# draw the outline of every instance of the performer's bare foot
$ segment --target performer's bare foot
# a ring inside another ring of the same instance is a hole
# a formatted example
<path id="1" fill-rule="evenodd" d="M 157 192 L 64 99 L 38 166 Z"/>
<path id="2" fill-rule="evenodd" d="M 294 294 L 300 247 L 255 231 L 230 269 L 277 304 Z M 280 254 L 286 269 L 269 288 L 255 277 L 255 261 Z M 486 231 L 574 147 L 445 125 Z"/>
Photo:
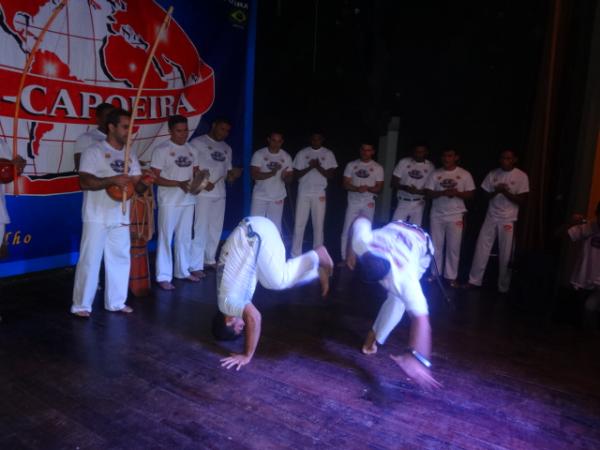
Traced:
<path id="1" fill-rule="evenodd" d="M 117 312 L 125 314 L 129 314 L 133 312 L 133 308 L 132 308 L 128 306 L 125 306 L 119 310 L 113 311 L 116 312 Z"/>
<path id="2" fill-rule="evenodd" d="M 370 329 L 361 350 L 363 354 L 367 355 L 371 355 L 376 354 L 378 349 L 377 344 L 375 333 L 371 330 Z"/>
<path id="3" fill-rule="evenodd" d="M 176 289 L 174 285 L 171 283 L 167 281 L 162 281 L 164 282 L 159 282 L 158 284 L 161 289 L 169 291 L 171 290 L 175 290 Z"/>
<path id="4" fill-rule="evenodd" d="M 201 279 L 201 277 L 199 277 L 193 274 L 191 274 L 184 278 L 183 279 L 183 280 L 191 282 L 199 282 Z"/>
<path id="5" fill-rule="evenodd" d="M 197 270 L 195 271 L 191 271 L 191 275 L 192 275 L 198 278 L 199 279 L 206 277 L 206 273 L 202 270 Z"/>
<path id="6" fill-rule="evenodd" d="M 322 297 L 326 297 L 329 291 L 330 287 L 329 281 L 330 275 L 330 271 L 326 268 L 322 266 L 319 266 L 318 269 L 319 279 L 321 286 L 321 293 Z"/>
<path id="7" fill-rule="evenodd" d="M 81 318 L 89 318 L 91 314 L 89 311 L 78 311 L 71 313 L 74 315 Z"/>

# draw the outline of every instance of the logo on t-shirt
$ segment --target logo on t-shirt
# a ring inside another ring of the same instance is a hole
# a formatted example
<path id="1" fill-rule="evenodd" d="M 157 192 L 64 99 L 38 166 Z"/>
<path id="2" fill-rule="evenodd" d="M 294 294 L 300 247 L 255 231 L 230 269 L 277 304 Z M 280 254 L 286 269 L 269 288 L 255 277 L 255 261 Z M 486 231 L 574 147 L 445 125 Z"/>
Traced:
<path id="1" fill-rule="evenodd" d="M 110 164 L 110 166 L 115 172 L 120 173 L 124 173 L 124 167 L 125 165 L 123 160 L 119 159 L 117 160 L 113 160 Z M 128 169 L 128 173 L 130 172 L 131 168 L 129 165 Z"/>
<path id="2" fill-rule="evenodd" d="M 422 179 L 424 175 L 423 174 L 420 170 L 414 169 L 408 172 L 409 177 L 415 179 Z"/>
<path id="3" fill-rule="evenodd" d="M 226 157 L 223 153 L 218 151 L 215 151 L 210 154 L 212 159 L 215 161 L 221 162 L 225 161 Z"/>
<path id="4" fill-rule="evenodd" d="M 441 180 L 440 184 L 442 188 L 447 189 L 455 189 L 457 185 L 457 181 L 452 178 L 447 178 L 442 180 Z"/>
<path id="5" fill-rule="evenodd" d="M 281 166 L 277 161 L 269 161 L 267 164 L 267 168 L 270 170 L 278 170 L 282 167 Z"/>
<path id="6" fill-rule="evenodd" d="M 355 175 L 360 178 L 368 178 L 370 175 L 369 171 L 367 169 L 361 168 L 355 172 Z"/>
<path id="7" fill-rule="evenodd" d="M 182 168 L 191 166 L 192 164 L 192 162 L 187 156 L 183 155 L 177 157 L 174 162 L 178 167 L 182 167 Z"/>

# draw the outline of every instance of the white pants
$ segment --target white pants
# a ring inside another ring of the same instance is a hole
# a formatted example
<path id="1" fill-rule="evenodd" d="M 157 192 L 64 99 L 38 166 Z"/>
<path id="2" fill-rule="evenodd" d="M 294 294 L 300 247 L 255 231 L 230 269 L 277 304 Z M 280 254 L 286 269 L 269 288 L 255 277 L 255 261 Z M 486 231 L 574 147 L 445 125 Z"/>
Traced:
<path id="1" fill-rule="evenodd" d="M 93 301 L 97 291 L 99 274 L 101 261 L 104 257 L 105 275 L 104 304 L 107 310 L 116 311 L 124 308 L 127 297 L 130 269 L 130 231 L 128 225 L 114 225 L 110 226 L 99 223 L 84 222 L 83 226 L 79 259 L 76 269 L 71 312 L 91 311 Z"/>
<path id="2" fill-rule="evenodd" d="M 299 256 L 302 252 L 302 246 L 304 234 L 309 215 L 309 213 L 312 219 L 313 241 L 313 249 L 323 245 L 324 239 L 324 233 L 323 229 L 326 209 L 326 197 L 324 193 L 321 195 L 314 195 L 310 196 L 304 195 L 299 195 L 297 199 L 295 218 L 295 223 L 292 250 L 292 256 Z"/>
<path id="3" fill-rule="evenodd" d="M 265 217 L 272 221 L 278 229 L 280 234 L 282 234 L 282 229 L 281 224 L 284 205 L 284 199 L 272 201 L 268 200 L 259 199 L 252 197 L 250 216 L 256 216 Z"/>
<path id="4" fill-rule="evenodd" d="M 192 245 L 190 263 L 190 270 L 194 271 L 199 270 L 203 270 L 205 261 L 208 264 L 216 264 L 216 252 L 219 244 L 223 226 L 226 201 L 225 197 L 208 197 L 199 195 L 196 199 L 194 225 L 194 237 L 192 241 Z"/>
<path id="5" fill-rule="evenodd" d="M 399 197 L 397 206 L 393 215 L 393 221 L 399 220 L 421 226 L 423 213 L 425 205 L 425 201 L 423 200 L 409 201 L 403 200 Z"/>
<path id="6" fill-rule="evenodd" d="M 158 282 L 171 282 L 174 273 L 176 278 L 185 278 L 190 275 L 189 267 L 193 213 L 193 205 L 178 206 L 170 205 L 159 206 L 158 217 L 158 229 L 156 263 L 156 278 Z M 174 255 L 175 263 L 173 269 L 173 254 L 171 244 L 172 240 L 174 245 Z"/>
<path id="7" fill-rule="evenodd" d="M 461 246 L 464 223 L 462 214 L 443 217 L 430 217 L 431 236 L 435 251 L 434 256 L 437 267 L 443 277 L 449 280 L 456 280 L 458 273 Z"/>
<path id="8" fill-rule="evenodd" d="M 4 223 L 0 223 L 0 247 L 4 242 L 4 238 L 5 228 L 6 224 Z"/>
<path id="9" fill-rule="evenodd" d="M 375 208 L 375 200 L 368 203 L 351 204 L 350 202 L 347 207 L 341 238 L 341 254 L 342 260 L 345 260 L 347 247 L 349 228 L 357 217 L 363 216 L 372 221 L 374 216 Z"/>
<path id="10" fill-rule="evenodd" d="M 514 222 L 510 222 L 498 221 L 486 215 L 484 222 L 480 230 L 473 259 L 469 277 L 469 283 L 477 286 L 481 286 L 491 250 L 497 235 L 499 252 L 498 259 L 499 270 L 498 285 L 499 292 L 507 292 L 510 286 L 511 274 L 508 264 L 511 256 L 514 230 Z"/>
<path id="11" fill-rule="evenodd" d="M 249 219 L 252 228 L 261 238 L 248 238 L 248 228 L 242 224 L 235 228 L 227 240 L 222 250 L 220 260 L 224 264 L 222 276 L 219 286 L 218 299 L 220 309 L 224 314 L 241 317 L 245 305 L 250 302 L 258 282 L 267 289 L 278 290 L 286 289 L 298 284 L 310 281 L 318 277 L 319 258 L 315 252 L 311 251 L 300 256 L 286 261 L 286 252 L 282 240 L 273 223 L 258 217 Z"/>

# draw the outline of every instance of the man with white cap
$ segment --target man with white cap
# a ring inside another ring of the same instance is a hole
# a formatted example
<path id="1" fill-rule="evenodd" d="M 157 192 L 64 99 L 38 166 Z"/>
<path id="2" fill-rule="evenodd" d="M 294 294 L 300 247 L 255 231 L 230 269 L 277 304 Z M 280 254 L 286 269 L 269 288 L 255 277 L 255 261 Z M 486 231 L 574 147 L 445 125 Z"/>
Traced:
<path id="1" fill-rule="evenodd" d="M 427 233 L 417 226 L 399 221 L 390 223 L 381 229 L 372 230 L 370 221 L 363 217 L 359 217 L 353 223 L 350 231 L 346 262 L 350 269 L 356 269 L 364 282 L 379 282 L 388 292 L 387 298 L 381 307 L 377 317 L 362 347 L 362 352 L 367 355 L 376 354 L 378 344 L 383 344 L 407 311 L 411 319 L 409 346 L 401 355 L 389 355 L 408 376 L 425 389 L 439 388 L 440 384 L 430 374 L 431 336 L 427 302 L 420 285 L 419 280 L 430 264 L 433 253 L 433 246 Z"/>

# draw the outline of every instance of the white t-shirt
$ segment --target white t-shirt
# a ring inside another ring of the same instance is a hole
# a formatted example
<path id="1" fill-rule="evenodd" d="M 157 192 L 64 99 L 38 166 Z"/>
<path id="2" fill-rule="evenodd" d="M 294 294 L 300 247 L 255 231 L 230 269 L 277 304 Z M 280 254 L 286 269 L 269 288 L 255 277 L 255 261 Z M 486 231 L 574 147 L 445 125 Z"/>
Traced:
<path id="1" fill-rule="evenodd" d="M 347 178 L 351 178 L 351 184 L 358 187 L 363 186 L 373 187 L 378 182 L 384 181 L 384 172 L 383 168 L 380 164 L 373 160 L 366 162 L 357 159 L 347 164 L 345 168 L 343 176 Z M 366 204 L 375 200 L 376 194 L 368 192 L 361 193 L 349 191 L 348 194 L 348 204 Z"/>
<path id="2" fill-rule="evenodd" d="M 485 178 L 481 185 L 484 190 L 490 193 L 494 191 L 496 186 L 500 184 L 507 184 L 509 193 L 516 194 L 520 194 L 529 192 L 529 182 L 528 177 L 524 172 L 517 168 L 507 171 L 497 168 L 489 173 Z M 487 213 L 491 218 L 507 221 L 516 221 L 518 217 L 519 206 L 508 199 L 502 194 L 497 194 L 490 200 Z"/>
<path id="3" fill-rule="evenodd" d="M 354 222 L 352 236 L 352 247 L 358 257 L 368 251 L 388 260 L 390 264 L 390 272 L 379 282 L 391 294 L 400 298 L 406 304 L 406 309 L 416 315 L 423 315 L 428 314 L 428 306 L 420 285 L 419 280 L 428 267 L 434 250 L 428 234 L 418 227 L 399 221 L 392 222 L 380 229 L 371 230 L 371 224 L 367 219 L 359 218 Z"/>
<path id="4" fill-rule="evenodd" d="M 571 277 L 571 283 L 575 288 L 582 289 L 592 289 L 600 287 L 600 228 L 597 222 L 594 221 L 589 223 L 574 226 L 568 229 L 568 234 L 572 241 L 583 241 L 581 249 Z"/>
<path id="5" fill-rule="evenodd" d="M 10 219 L 6 207 L 4 195 L 5 187 L 4 189 L 4 184 L 0 184 L 0 223 L 5 224 L 10 223 Z M 10 148 L 6 142 L 2 140 L 0 143 L 0 159 L 12 160 L 13 156 L 12 152 Z M 0 239 L 2 238 L 0 235 Z"/>
<path id="6" fill-rule="evenodd" d="M 176 144 L 170 139 L 158 145 L 154 150 L 151 161 L 151 167 L 157 169 L 161 170 L 160 176 L 168 180 L 182 181 L 191 180 L 193 177 L 193 169 L 197 164 L 195 153 L 192 147 L 188 144 L 180 145 Z M 195 204 L 195 199 L 193 195 L 186 193 L 179 187 L 174 187 L 158 186 L 158 204 L 163 205 L 182 206 Z"/>
<path id="7" fill-rule="evenodd" d="M 434 165 L 430 161 L 426 160 L 418 162 L 411 157 L 401 158 L 394 169 L 393 175 L 400 179 L 400 184 L 404 185 L 413 186 L 418 189 L 423 189 L 424 186 L 429 176 L 435 169 Z M 402 190 L 398 190 L 397 197 L 407 199 L 414 200 L 423 198 L 423 195 L 410 193 Z"/>
<path id="8" fill-rule="evenodd" d="M 95 144 L 102 141 L 106 140 L 107 136 L 101 131 L 97 128 L 87 131 L 78 137 L 75 142 L 74 147 L 74 154 L 81 154 L 85 150 Z"/>
<path id="9" fill-rule="evenodd" d="M 425 184 L 425 188 L 433 191 L 443 191 L 447 189 L 455 189 L 459 192 L 475 191 L 475 186 L 471 174 L 460 167 L 456 167 L 452 170 L 448 171 L 443 168 L 436 169 L 427 180 Z M 461 214 L 468 211 L 462 198 L 441 196 L 432 200 L 431 217 L 440 217 Z"/>
<path id="10" fill-rule="evenodd" d="M 195 149 L 199 170 L 209 170 L 209 181 L 216 186 L 210 191 L 201 191 L 199 196 L 218 198 L 222 198 L 226 197 L 225 181 L 228 171 L 232 169 L 232 150 L 230 146 L 223 141 L 216 141 L 206 134 L 193 139 L 189 144 Z"/>
<path id="11" fill-rule="evenodd" d="M 326 170 L 338 167 L 334 154 L 328 149 L 324 147 L 317 149 L 310 147 L 306 147 L 298 152 L 294 159 L 293 165 L 294 169 L 301 170 L 308 168 L 311 160 L 319 159 L 322 168 Z M 298 195 L 317 196 L 324 195 L 328 183 L 327 178 L 322 175 L 318 170 L 313 168 L 299 179 Z"/>
<path id="12" fill-rule="evenodd" d="M 260 200 L 271 201 L 276 201 L 284 199 L 287 195 L 284 182 L 281 177 L 283 171 L 287 172 L 291 172 L 293 166 L 291 156 L 281 148 L 277 153 L 271 153 L 266 146 L 256 151 L 253 155 L 251 161 L 251 166 L 260 168 L 260 172 L 270 172 L 274 164 L 280 164 L 281 168 L 277 171 L 276 175 L 267 179 L 256 181 L 252 196 Z"/>
<path id="13" fill-rule="evenodd" d="M 129 210 L 129 201 L 127 201 L 127 213 L 123 214 L 120 201 L 114 201 L 107 193 L 105 189 L 96 191 L 84 190 L 83 197 L 82 218 L 83 222 L 93 222 L 108 225 L 129 224 L 130 219 Z M 88 173 L 100 178 L 110 177 L 124 173 L 124 149 L 118 150 L 109 145 L 107 141 L 103 141 L 92 146 L 82 153 L 79 172 Z M 141 175 L 140 165 L 135 153 L 130 153 L 129 176 L 135 176 Z"/>

